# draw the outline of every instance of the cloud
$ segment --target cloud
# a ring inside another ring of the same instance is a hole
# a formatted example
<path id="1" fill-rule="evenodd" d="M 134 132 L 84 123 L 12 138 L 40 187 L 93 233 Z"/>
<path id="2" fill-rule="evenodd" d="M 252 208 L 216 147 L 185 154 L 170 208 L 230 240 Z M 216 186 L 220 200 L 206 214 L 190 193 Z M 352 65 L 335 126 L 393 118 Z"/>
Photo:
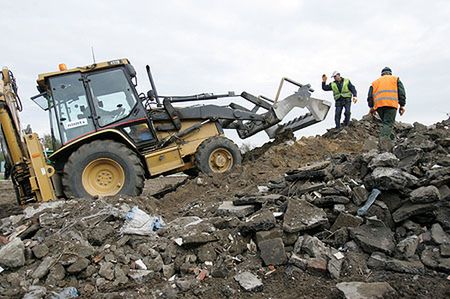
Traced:
<path id="1" fill-rule="evenodd" d="M 56 70 L 58 64 L 64 61 L 69 67 L 91 64 L 91 45 L 95 50 L 97 61 L 129 57 L 138 72 L 140 92 L 149 89 L 144 66 L 150 63 L 160 94 L 190 94 L 204 92 L 248 91 L 257 95 L 262 94 L 273 98 L 281 76 L 287 76 L 304 83 L 311 83 L 316 90 L 315 97 L 331 100 L 332 94 L 320 90 L 320 76 L 324 73 L 328 74 L 337 69 L 354 83 L 358 90 L 360 102 L 353 107 L 353 116 L 359 118 L 367 112 L 365 96 L 372 81 L 377 78 L 382 67 L 388 65 L 400 76 L 407 90 L 407 114 L 401 119 L 410 122 L 418 121 L 430 124 L 445 117 L 448 107 L 450 54 L 447 48 L 450 40 L 450 26 L 447 20 L 450 13 L 450 2 L 441 0 L 427 3 L 425 7 L 422 1 L 386 1 L 369 2 L 344 0 L 339 2 L 328 0 L 318 2 L 289 0 L 277 1 L 163 1 L 91 1 L 83 0 L 72 2 L 46 1 L 8 2 L 3 4 L 0 25 L 7 37 L 1 52 L 2 64 L 7 65 L 15 72 L 25 107 L 21 117 L 24 125 L 31 123 L 34 130 L 40 133 L 48 131 L 47 115 L 30 101 L 29 97 L 37 93 L 35 81 L 39 73 Z M 326 121 L 304 130 L 297 134 L 320 134 L 333 125 L 332 110 Z M 261 132 L 249 141 L 258 144 L 266 140 Z M 302 112 L 296 110 L 290 117 Z"/>

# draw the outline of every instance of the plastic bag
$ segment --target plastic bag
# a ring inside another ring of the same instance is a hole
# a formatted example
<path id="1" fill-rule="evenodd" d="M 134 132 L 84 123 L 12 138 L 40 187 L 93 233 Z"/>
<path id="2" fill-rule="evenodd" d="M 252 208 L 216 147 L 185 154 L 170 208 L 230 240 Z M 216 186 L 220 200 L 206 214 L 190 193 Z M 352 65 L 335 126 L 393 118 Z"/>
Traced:
<path id="1" fill-rule="evenodd" d="M 54 299 L 63 299 L 74 298 L 78 298 L 80 294 L 79 294 L 78 290 L 74 287 L 67 287 L 63 289 L 58 293 L 54 292 L 47 298 Z"/>
<path id="2" fill-rule="evenodd" d="M 129 211 L 127 213 L 125 217 L 125 223 L 121 229 L 121 233 L 125 234 L 148 235 L 152 235 L 157 230 L 166 225 L 160 216 L 151 216 L 136 206 Z"/>

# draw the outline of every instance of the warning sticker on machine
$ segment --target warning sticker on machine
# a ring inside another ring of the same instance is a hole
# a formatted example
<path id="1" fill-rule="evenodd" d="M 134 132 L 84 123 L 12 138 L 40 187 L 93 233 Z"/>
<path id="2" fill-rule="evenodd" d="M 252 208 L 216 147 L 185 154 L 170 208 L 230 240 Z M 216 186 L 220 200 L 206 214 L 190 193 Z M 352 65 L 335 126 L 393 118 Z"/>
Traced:
<path id="1" fill-rule="evenodd" d="M 82 119 L 81 119 L 65 123 L 65 129 L 69 129 L 78 127 L 88 125 L 88 122 L 86 118 Z"/>

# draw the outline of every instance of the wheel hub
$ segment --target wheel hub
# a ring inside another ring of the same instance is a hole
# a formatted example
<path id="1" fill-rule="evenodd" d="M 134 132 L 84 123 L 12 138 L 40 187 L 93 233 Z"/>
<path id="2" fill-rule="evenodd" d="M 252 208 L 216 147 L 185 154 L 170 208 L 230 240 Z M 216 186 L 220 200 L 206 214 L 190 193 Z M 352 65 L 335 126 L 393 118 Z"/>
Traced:
<path id="1" fill-rule="evenodd" d="M 213 172 L 220 173 L 226 172 L 227 171 L 231 169 L 233 165 L 233 157 L 231 153 L 231 152 L 226 149 L 222 148 L 220 148 L 213 151 L 210 156 L 209 163 L 210 167 Z"/>
<path id="2" fill-rule="evenodd" d="M 85 168 L 82 175 L 82 184 L 87 193 L 93 196 L 97 195 L 106 196 L 116 195 L 123 187 L 125 180 L 125 175 L 122 166 L 117 162 L 111 159 L 105 158 L 99 158 L 89 163 Z"/>

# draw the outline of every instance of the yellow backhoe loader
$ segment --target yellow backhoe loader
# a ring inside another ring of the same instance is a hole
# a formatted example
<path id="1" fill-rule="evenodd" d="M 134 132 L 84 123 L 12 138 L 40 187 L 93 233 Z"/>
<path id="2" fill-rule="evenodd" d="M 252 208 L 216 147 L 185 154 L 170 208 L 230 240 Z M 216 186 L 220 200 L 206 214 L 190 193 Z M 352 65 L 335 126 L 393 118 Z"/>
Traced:
<path id="1" fill-rule="evenodd" d="M 218 95 L 207 93 L 190 96 L 158 96 L 149 65 L 146 69 L 152 89 L 146 93 L 137 92 L 136 71 L 126 58 L 69 69 L 61 63 L 58 71 L 39 75 L 37 81 L 38 95 L 30 98 L 49 114 L 52 140 L 54 151 L 50 156 L 46 156 L 38 136 L 29 129 L 22 131 L 19 118 L 22 105 L 18 95 L 16 81 L 11 71 L 3 67 L 0 85 L 0 112 L 1 142 L 7 165 L 7 169 L 15 188 L 19 204 L 52 200 L 58 198 L 109 196 L 117 194 L 138 195 L 142 192 L 145 179 L 180 172 L 194 174 L 198 172 L 211 173 L 227 172 L 241 163 L 241 154 L 235 143 L 224 136 L 224 129 L 235 129 L 241 138 L 246 138 L 264 130 L 271 139 L 287 130 L 295 131 L 324 120 L 331 106 L 329 102 L 310 97 L 312 90 L 309 85 L 303 85 L 287 78 L 282 78 L 275 100 L 262 96 L 258 97 L 246 92 L 237 95 L 233 92 Z M 251 110 L 233 102 L 224 106 L 211 104 L 173 106 L 177 103 L 208 101 L 232 97 L 244 99 L 255 105 Z M 309 112 L 284 124 L 279 123 L 295 107 L 307 108 Z M 282 100 L 278 99 L 285 82 L 296 85 L 297 91 Z"/>

